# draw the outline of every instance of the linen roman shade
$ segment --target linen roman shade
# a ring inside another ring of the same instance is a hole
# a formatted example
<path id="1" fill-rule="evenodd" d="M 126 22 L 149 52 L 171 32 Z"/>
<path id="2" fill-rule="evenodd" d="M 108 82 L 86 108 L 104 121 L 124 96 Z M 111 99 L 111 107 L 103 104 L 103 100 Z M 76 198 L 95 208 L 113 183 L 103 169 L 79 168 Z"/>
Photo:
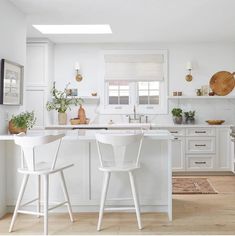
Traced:
<path id="1" fill-rule="evenodd" d="M 164 55 L 160 54 L 108 54 L 104 55 L 105 63 L 105 80 L 110 81 L 114 80 L 135 81 L 160 81 L 164 80 L 164 72 L 163 68 L 164 64 Z"/>

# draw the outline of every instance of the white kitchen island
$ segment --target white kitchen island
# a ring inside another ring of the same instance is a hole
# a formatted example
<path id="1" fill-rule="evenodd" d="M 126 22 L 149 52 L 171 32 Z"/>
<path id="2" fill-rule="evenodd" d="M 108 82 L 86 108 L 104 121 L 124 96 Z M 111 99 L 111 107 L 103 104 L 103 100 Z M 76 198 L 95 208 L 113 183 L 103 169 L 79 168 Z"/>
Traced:
<path id="1" fill-rule="evenodd" d="M 61 146 L 59 157 L 61 161 L 75 164 L 75 166 L 65 172 L 69 192 L 74 212 L 89 211 L 98 211 L 103 177 L 102 173 L 98 170 L 99 164 L 97 149 L 94 134 L 99 131 L 89 130 L 57 130 L 51 131 L 37 131 L 29 132 L 28 135 L 41 135 L 45 133 L 53 133 L 64 132 L 66 133 Z M 172 134 L 165 130 L 147 130 L 145 134 L 140 160 L 142 168 L 136 171 L 136 184 L 138 189 L 141 207 L 141 210 L 151 212 L 158 211 L 167 213 L 169 220 L 172 220 L 172 178 L 171 155 L 171 146 L 173 138 Z M 1 215 L 12 210 L 15 203 L 21 181 L 21 176 L 17 173 L 17 169 L 20 164 L 20 149 L 14 144 L 12 135 L 0 135 L 1 147 L 6 150 L 1 153 L 1 173 L 4 177 L 0 187 L 2 191 L 0 201 L 1 211 Z M 128 176 L 112 175 L 110 182 L 110 186 L 107 199 L 116 198 L 130 198 L 131 194 L 129 186 L 125 183 L 128 181 Z M 50 180 L 50 200 L 60 202 L 62 195 L 59 183 L 52 177 Z M 26 189 L 25 201 L 31 200 L 35 197 L 36 185 L 36 179 L 30 179 L 30 188 Z M 46 159 L 49 149 L 52 150 L 53 146 L 40 148 L 37 153 L 40 161 Z M 120 203 L 115 202 L 115 205 L 129 205 L 134 204 L 129 199 Z M 107 201 L 107 204 L 114 205 L 114 202 Z"/>

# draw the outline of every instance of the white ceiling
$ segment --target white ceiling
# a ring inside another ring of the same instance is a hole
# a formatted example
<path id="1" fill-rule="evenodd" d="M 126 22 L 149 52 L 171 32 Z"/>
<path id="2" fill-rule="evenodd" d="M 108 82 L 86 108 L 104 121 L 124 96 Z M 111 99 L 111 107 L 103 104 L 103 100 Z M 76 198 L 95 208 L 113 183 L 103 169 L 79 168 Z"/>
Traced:
<path id="1" fill-rule="evenodd" d="M 94 42 L 194 42 L 211 41 L 215 42 L 219 41 L 228 42 L 235 41 L 235 0 L 9 0 L 27 15 L 28 31 L 28 37 L 46 37 L 54 42 L 59 43 Z M 32 24 L 110 24 L 113 32 L 113 35 L 53 35 L 47 36 L 41 34 L 36 30 L 32 28 Z"/>

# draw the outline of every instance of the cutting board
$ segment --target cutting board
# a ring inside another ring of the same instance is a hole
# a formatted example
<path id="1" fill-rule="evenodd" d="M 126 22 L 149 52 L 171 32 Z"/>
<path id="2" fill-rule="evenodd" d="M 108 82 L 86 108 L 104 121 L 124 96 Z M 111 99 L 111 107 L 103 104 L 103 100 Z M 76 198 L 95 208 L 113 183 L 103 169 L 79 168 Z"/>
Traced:
<path id="1" fill-rule="evenodd" d="M 230 93 L 234 88 L 235 84 L 235 80 L 234 75 L 235 73 L 231 73 L 226 71 L 220 71 L 216 73 L 215 73 L 212 77 L 210 81 L 210 87 L 215 94 L 220 96 L 224 96 Z"/>

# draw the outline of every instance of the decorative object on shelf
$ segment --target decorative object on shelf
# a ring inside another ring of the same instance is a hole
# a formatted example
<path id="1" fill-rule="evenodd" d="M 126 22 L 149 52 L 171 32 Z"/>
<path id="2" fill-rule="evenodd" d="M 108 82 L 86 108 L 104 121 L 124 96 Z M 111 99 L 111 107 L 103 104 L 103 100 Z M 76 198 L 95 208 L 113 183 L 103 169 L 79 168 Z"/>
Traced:
<path id="1" fill-rule="evenodd" d="M 80 124 L 86 124 L 86 117 L 85 110 L 82 106 L 81 104 L 80 107 L 78 111 L 78 117 L 80 120 Z"/>
<path id="2" fill-rule="evenodd" d="M 67 123 L 67 116 L 66 112 L 68 109 L 71 110 L 70 106 L 73 105 L 78 106 L 76 105 L 80 105 L 84 102 L 83 101 L 81 98 L 77 98 L 73 97 L 68 98 L 68 96 L 66 93 L 66 92 L 68 85 L 66 87 L 64 90 L 65 91 L 60 91 L 55 88 L 55 81 L 53 84 L 53 87 L 51 91 L 52 99 L 52 101 L 48 101 L 46 105 L 48 111 L 54 110 L 58 111 L 58 121 L 59 125 L 66 125 Z"/>
<path id="3" fill-rule="evenodd" d="M 216 73 L 215 73 L 210 80 L 210 87 L 215 94 L 220 96 L 224 96 L 230 93 L 234 88 L 235 84 L 235 80 L 234 75 L 235 77 L 235 72 L 233 73 L 232 73 L 225 71 L 220 71 Z"/>
<path id="4" fill-rule="evenodd" d="M 209 94 L 209 96 L 214 96 L 216 94 L 212 91 L 210 91 Z"/>
<path id="5" fill-rule="evenodd" d="M 91 95 L 93 96 L 97 96 L 97 92 L 92 92 Z"/>
<path id="6" fill-rule="evenodd" d="M 75 64 L 76 76 L 75 78 L 77 82 L 83 81 L 82 80 L 83 78 L 80 71 L 80 65 L 77 61 Z"/>
<path id="7" fill-rule="evenodd" d="M 192 63 L 190 62 L 189 61 L 186 65 L 186 69 L 188 70 L 188 74 L 186 75 L 185 79 L 187 82 L 191 82 L 193 78 L 192 73 Z"/>
<path id="8" fill-rule="evenodd" d="M 9 105 L 22 105 L 23 103 L 23 84 L 24 68 L 23 66 L 5 59 L 1 59 L 1 71 L 0 92 L 0 104 Z"/>
<path id="9" fill-rule="evenodd" d="M 17 134 L 22 132 L 26 133 L 28 128 L 29 129 L 30 129 L 35 125 L 36 119 L 33 111 L 31 112 L 29 112 L 25 111 L 27 112 L 22 112 L 14 117 L 14 114 L 9 122 L 9 126 L 8 128 L 10 133 L 13 134 Z"/>
<path id="10" fill-rule="evenodd" d="M 224 123 L 226 121 L 224 120 L 207 120 L 206 122 L 210 125 L 220 125 Z"/>
<path id="11" fill-rule="evenodd" d="M 202 89 L 196 89 L 196 95 L 198 96 L 202 96 Z"/>
<path id="12" fill-rule="evenodd" d="M 77 96 L 78 94 L 77 89 L 66 89 L 66 92 L 67 96 Z"/>
<path id="13" fill-rule="evenodd" d="M 172 95 L 173 93 L 173 96 L 178 96 L 178 92 L 177 91 L 173 91 Z"/>
<path id="14" fill-rule="evenodd" d="M 173 116 L 173 122 L 176 124 L 182 124 L 183 119 L 182 116 L 182 111 L 183 113 L 182 109 L 178 108 L 173 108 L 171 112 Z"/>
<path id="15" fill-rule="evenodd" d="M 209 94 L 209 89 L 210 91 L 209 85 L 203 85 L 202 87 L 201 85 L 202 96 L 208 96 Z"/>
<path id="16" fill-rule="evenodd" d="M 194 124 L 195 122 L 195 111 L 187 111 L 189 112 L 184 112 L 185 119 L 185 123 L 188 124 Z"/>
<path id="17" fill-rule="evenodd" d="M 183 92 L 182 94 L 182 91 L 178 91 L 177 94 L 177 96 L 182 96 Z"/>

